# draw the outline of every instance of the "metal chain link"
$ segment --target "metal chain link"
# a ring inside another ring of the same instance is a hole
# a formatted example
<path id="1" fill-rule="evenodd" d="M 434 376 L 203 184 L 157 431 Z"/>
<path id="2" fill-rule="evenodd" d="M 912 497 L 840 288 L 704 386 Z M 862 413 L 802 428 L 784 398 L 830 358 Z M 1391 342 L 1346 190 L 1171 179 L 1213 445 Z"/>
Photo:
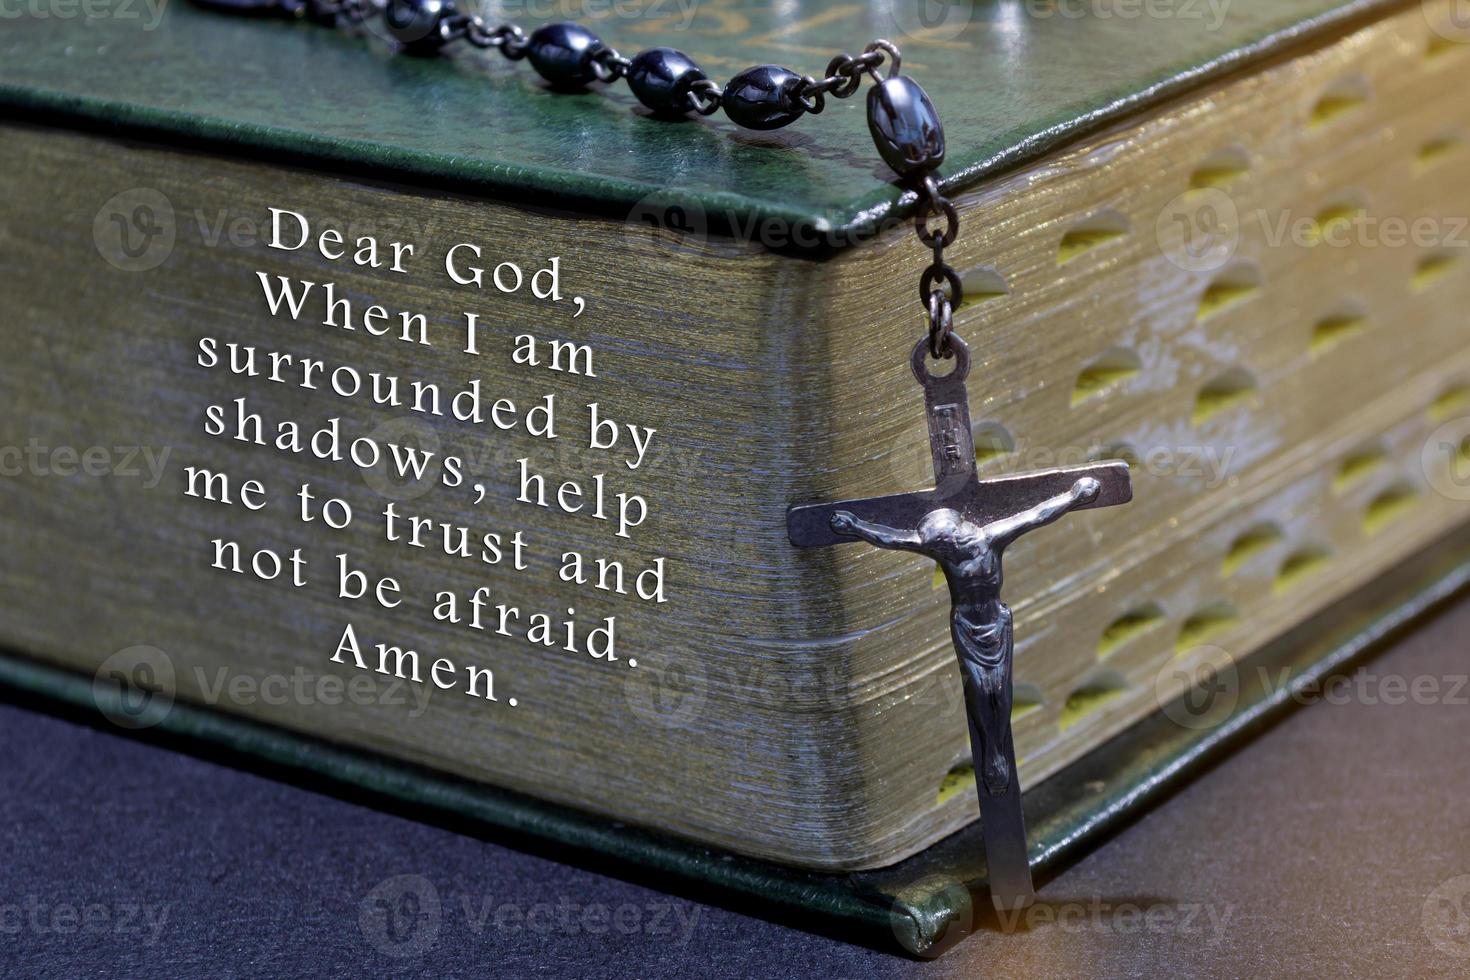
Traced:
<path id="1" fill-rule="evenodd" d="M 720 109 L 722 101 L 723 87 L 711 79 L 696 80 L 691 86 L 687 98 L 689 109 L 703 116 L 709 116 Z"/>
<path id="2" fill-rule="evenodd" d="M 940 192 L 933 174 L 925 174 L 918 188 L 919 200 L 914 220 L 917 238 L 932 251 L 933 261 L 921 274 L 919 292 L 929 317 L 929 343 L 931 355 L 938 359 L 947 359 L 953 355 L 949 342 L 953 329 L 952 317 L 963 301 L 963 283 L 957 271 L 945 261 L 944 250 L 956 240 L 959 228 L 959 219 L 956 207 Z M 930 227 L 930 219 L 940 217 L 946 219 L 942 231 Z"/>
<path id="3" fill-rule="evenodd" d="M 623 56 L 613 48 L 609 46 L 603 46 L 595 51 L 591 57 L 593 70 L 599 81 L 606 83 L 616 80 L 626 75 L 632 64 L 631 60 Z"/>
<path id="4" fill-rule="evenodd" d="M 471 44 L 480 48 L 497 48 L 507 57 L 513 60 L 523 55 L 527 42 L 527 36 L 519 26 L 509 23 L 502 24 L 490 29 L 483 18 L 477 15 L 471 15 L 465 27 L 465 39 Z"/>
<path id="5" fill-rule="evenodd" d="M 888 63 L 890 77 L 897 73 L 901 60 L 900 52 L 890 41 L 878 39 L 868 45 L 860 56 L 840 53 L 828 63 L 824 77 L 804 76 L 791 93 L 807 114 L 820 114 L 825 107 L 826 96 L 842 99 L 853 95 L 859 90 L 864 73 L 878 81 L 877 69 Z M 439 37 L 445 42 L 463 40 L 480 49 L 496 48 L 510 61 L 525 57 L 529 35 L 518 25 L 507 22 L 492 26 L 479 14 L 452 14 L 438 24 Z M 357 24 L 386 8 L 386 0 L 309 0 L 314 16 L 327 20 L 338 17 Z M 713 115 L 722 105 L 723 87 L 708 78 L 692 83 L 686 96 L 688 110 L 703 116 Z M 626 76 L 633 62 L 605 44 L 592 55 L 592 69 L 598 81 L 611 82 Z"/>
<path id="6" fill-rule="evenodd" d="M 809 113 L 820 113 L 825 106 L 824 96 L 829 94 L 838 99 L 850 97 L 860 89 L 863 73 L 877 79 L 876 70 L 886 61 L 890 61 L 890 77 L 897 71 L 901 57 L 896 47 L 889 42 L 880 39 L 868 45 L 863 54 L 855 57 L 845 52 L 834 57 L 827 66 L 824 78 L 819 80 L 809 76 L 804 77 L 794 93 Z"/>
<path id="7" fill-rule="evenodd" d="M 940 192 L 932 170 L 916 178 L 917 208 L 913 219 L 918 240 L 932 252 L 933 259 L 920 276 L 919 293 L 927 313 L 929 350 L 936 359 L 952 358 L 953 315 L 963 301 L 963 285 L 957 271 L 945 261 L 945 251 L 956 239 L 960 224 L 956 207 Z M 826 98 L 847 99 L 860 90 L 864 74 L 879 83 L 878 69 L 887 64 L 889 79 L 898 75 L 902 55 L 891 42 L 878 38 L 856 56 L 843 52 L 831 58 L 822 77 L 802 76 L 790 93 L 806 114 L 819 114 L 826 108 Z M 521 60 L 527 53 L 530 38 L 520 26 L 507 22 L 491 27 L 481 15 L 452 13 L 437 23 L 437 33 L 443 42 L 462 40 L 479 49 L 496 49 L 509 60 Z M 385 11 L 387 0 L 305 0 L 293 10 L 323 23 L 357 24 Z M 687 110 L 706 117 L 719 110 L 724 100 L 724 88 L 718 82 L 703 77 L 690 84 L 684 98 Z M 611 82 L 627 76 L 633 62 L 608 45 L 601 45 L 591 52 L 591 70 L 598 81 Z"/>

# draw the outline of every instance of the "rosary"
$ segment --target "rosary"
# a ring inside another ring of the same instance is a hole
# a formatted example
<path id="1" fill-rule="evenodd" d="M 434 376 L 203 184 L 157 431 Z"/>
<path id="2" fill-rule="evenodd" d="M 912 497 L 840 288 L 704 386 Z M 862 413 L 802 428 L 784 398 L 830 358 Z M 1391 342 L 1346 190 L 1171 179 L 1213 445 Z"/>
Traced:
<path id="1" fill-rule="evenodd" d="M 1034 900 L 1011 728 L 1013 639 L 1011 611 L 1000 599 L 1002 551 L 1013 540 L 1076 509 L 1124 504 L 1132 498 L 1128 466 L 1119 460 L 982 481 L 978 478 L 966 384 L 971 354 L 951 324 L 964 292 L 960 277 L 943 256 L 958 234 L 958 211 L 939 191 L 935 174 L 945 155 L 944 133 L 933 105 L 919 84 L 899 73 L 901 53 L 887 40 L 875 40 L 857 56 L 838 54 L 820 80 L 771 64 L 746 69 L 721 86 L 678 50 L 659 46 L 628 59 L 577 23 L 552 23 L 527 34 L 514 24 L 490 25 L 478 15 L 460 13 L 452 0 L 197 0 L 206 6 L 234 13 L 299 18 L 330 26 L 353 26 L 379 16 L 404 54 L 430 57 L 455 42 L 496 49 L 509 60 L 527 59 L 552 88 L 574 91 L 624 78 L 640 103 L 663 116 L 724 114 L 740 127 L 770 131 L 824 110 L 826 97 L 850 98 L 870 76 L 866 118 L 880 156 L 917 195 L 916 236 L 934 254 L 918 285 L 929 328 L 912 350 L 911 368 L 924 393 L 935 483 L 932 490 L 840 502 L 794 506 L 788 510 L 788 537 L 796 548 L 862 541 L 877 547 L 917 552 L 937 562 L 945 574 L 951 598 L 951 636 L 961 670 L 992 902 L 1002 910 L 1020 909 Z M 930 373 L 929 360 L 955 362 L 945 375 Z"/>

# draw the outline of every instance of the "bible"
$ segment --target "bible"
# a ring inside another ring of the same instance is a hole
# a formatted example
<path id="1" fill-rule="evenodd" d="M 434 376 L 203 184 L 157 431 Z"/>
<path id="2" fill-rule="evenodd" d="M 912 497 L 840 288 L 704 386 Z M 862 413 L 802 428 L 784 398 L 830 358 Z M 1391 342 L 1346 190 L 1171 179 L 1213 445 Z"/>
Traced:
<path id="1" fill-rule="evenodd" d="M 794 20 L 736 3 L 700 7 L 680 44 L 699 64 L 816 63 L 824 52 L 889 32 L 949 127 L 945 188 L 966 231 L 950 251 L 966 296 L 953 321 L 970 348 L 963 433 L 936 450 L 908 361 L 919 324 L 912 287 L 930 258 L 912 242 L 913 197 L 872 157 L 861 105 L 834 101 L 800 128 L 752 135 L 717 118 L 661 119 L 618 90 L 558 93 L 479 51 L 430 61 L 387 58 L 386 39 L 171 5 L 152 31 L 118 21 L 17 20 L 0 70 L 4 390 L 0 571 L 7 684 L 55 693 L 116 678 L 149 696 L 137 720 L 283 760 L 311 755 L 328 778 L 383 787 L 524 830 L 533 811 L 551 835 L 793 904 L 839 880 L 849 920 L 883 924 L 896 902 L 910 948 L 934 942 L 933 901 L 954 912 L 953 883 L 985 880 L 983 866 L 927 877 L 955 835 L 980 834 L 977 766 L 951 634 L 956 574 L 922 550 L 1076 491 L 1059 523 L 1007 544 L 1006 606 L 1017 627 L 1009 715 L 1034 864 L 1073 838 L 1048 794 L 1113 778 L 1119 799 L 1163 770 L 1087 768 L 1162 718 L 1194 740 L 1231 730 L 1230 712 L 1174 715 L 1179 700 L 1317 622 L 1464 525 L 1470 370 L 1458 323 L 1470 290 L 1464 180 L 1470 48 L 1450 4 L 1237 1 L 1222 22 L 1073 20 L 1021 5 L 954 5 L 955 28 L 904 24 L 899 11 L 812 0 Z M 598 31 L 631 51 L 669 24 L 610 18 Z M 1015 492 L 1015 510 L 989 512 L 986 498 L 1035 469 L 1075 475 Z M 946 471 L 976 480 L 975 499 L 944 508 Z M 1096 66 L 1056 85 L 1056 64 Z M 874 19 L 848 39 L 845 17 Z"/>

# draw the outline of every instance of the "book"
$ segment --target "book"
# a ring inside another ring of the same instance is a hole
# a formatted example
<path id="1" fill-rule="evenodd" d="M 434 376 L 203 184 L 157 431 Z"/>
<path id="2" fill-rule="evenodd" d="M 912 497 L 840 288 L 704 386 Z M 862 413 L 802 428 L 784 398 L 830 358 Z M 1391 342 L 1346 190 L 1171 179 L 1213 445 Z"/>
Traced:
<path id="1" fill-rule="evenodd" d="M 0 533 L 6 647 L 85 675 L 146 668 L 166 696 L 762 860 L 827 871 L 886 867 L 929 847 L 977 818 L 946 596 L 925 559 L 853 549 L 800 553 L 785 541 L 788 505 L 923 488 L 929 452 L 907 354 L 922 331 L 913 287 L 928 259 L 901 218 L 912 204 L 870 152 L 856 100 L 776 135 L 645 118 L 623 92 L 553 95 L 514 67 L 472 55 L 434 61 L 389 58 L 378 39 L 234 18 L 178 5 L 145 32 L 122 21 L 20 22 L 1 70 L 3 227 L 7 481 Z M 899 43 L 950 128 L 948 181 L 965 229 L 953 250 L 968 296 L 955 324 L 976 353 L 970 388 L 983 475 L 1110 457 L 1134 466 L 1135 501 L 1012 548 L 1006 594 L 1017 620 L 1015 731 L 1023 785 L 1035 787 L 1148 717 L 1221 665 L 1238 663 L 1463 523 L 1459 421 L 1470 397 L 1457 320 L 1466 300 L 1463 167 L 1467 113 L 1454 95 L 1470 68 L 1445 4 L 1236 3 L 1212 30 L 1180 18 L 1137 25 L 977 7 L 959 34 L 921 30 Z M 865 8 L 813 3 L 796 25 L 736 4 L 697 11 L 686 48 L 705 66 L 726 73 L 768 57 L 812 66 L 891 23 Z M 598 24 L 624 50 L 663 41 L 664 21 Z M 396 458 L 436 457 L 427 479 L 401 479 Z M 415 396 L 385 407 L 370 395 L 388 379 Z M 564 581 L 565 554 L 585 557 L 586 581 Z M 1056 70 L 1068 55 L 1105 65 L 1093 74 Z M 280 449 L 284 424 L 298 425 L 300 449 Z"/>

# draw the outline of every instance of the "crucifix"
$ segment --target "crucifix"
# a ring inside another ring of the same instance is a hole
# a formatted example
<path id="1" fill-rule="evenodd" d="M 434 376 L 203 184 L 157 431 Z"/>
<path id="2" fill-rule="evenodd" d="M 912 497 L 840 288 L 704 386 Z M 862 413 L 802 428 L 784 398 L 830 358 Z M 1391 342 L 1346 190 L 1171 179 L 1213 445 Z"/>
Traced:
<path id="1" fill-rule="evenodd" d="M 1011 729 L 1012 687 L 1012 620 L 1009 608 L 1000 600 L 1002 552 L 1016 537 L 1051 523 L 1072 510 L 1123 504 L 1132 499 L 1128 465 L 1121 461 L 1060 468 L 984 481 L 978 478 L 965 381 L 971 364 L 967 346 L 952 332 L 946 338 L 955 363 L 948 375 L 932 375 L 928 369 L 931 340 L 922 338 L 914 350 L 911 368 L 924 390 L 936 487 L 932 490 L 840 502 L 797 505 L 787 511 L 790 543 L 805 548 L 860 540 L 881 548 L 916 552 L 935 560 L 944 572 L 951 597 L 951 638 L 960 664 L 992 902 L 1002 911 L 1028 906 L 1034 898 Z"/>

